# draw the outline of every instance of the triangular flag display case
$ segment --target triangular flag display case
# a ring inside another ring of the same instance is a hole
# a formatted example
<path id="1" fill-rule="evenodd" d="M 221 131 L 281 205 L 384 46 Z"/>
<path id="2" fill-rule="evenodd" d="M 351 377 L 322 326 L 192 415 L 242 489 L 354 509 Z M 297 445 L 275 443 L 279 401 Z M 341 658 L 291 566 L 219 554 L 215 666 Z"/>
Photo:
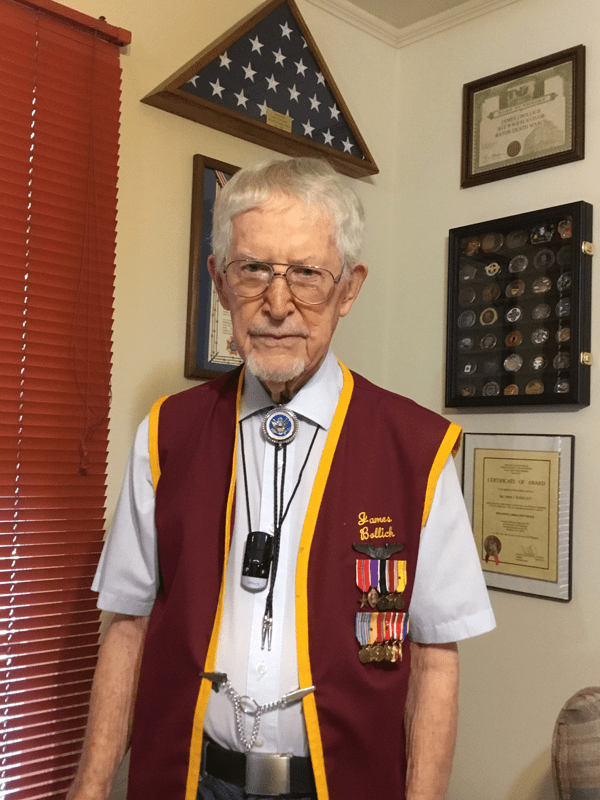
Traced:
<path id="1" fill-rule="evenodd" d="M 145 97 L 143 102 L 274 150 L 293 156 L 321 156 L 327 158 L 339 172 L 356 178 L 377 173 L 378 169 L 312 37 L 293 0 L 269 0 L 228 31 Z"/>

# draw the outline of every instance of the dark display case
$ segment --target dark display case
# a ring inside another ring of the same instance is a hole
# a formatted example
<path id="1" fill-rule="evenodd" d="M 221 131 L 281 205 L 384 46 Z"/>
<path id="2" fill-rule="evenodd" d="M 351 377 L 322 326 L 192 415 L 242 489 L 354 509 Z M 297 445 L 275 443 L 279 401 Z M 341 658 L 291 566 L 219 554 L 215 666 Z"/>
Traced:
<path id="1" fill-rule="evenodd" d="M 582 201 L 452 229 L 449 233 L 446 387 L 446 407 L 506 407 L 522 405 L 559 405 L 584 406 L 590 403 L 590 364 L 592 221 L 592 206 Z"/>

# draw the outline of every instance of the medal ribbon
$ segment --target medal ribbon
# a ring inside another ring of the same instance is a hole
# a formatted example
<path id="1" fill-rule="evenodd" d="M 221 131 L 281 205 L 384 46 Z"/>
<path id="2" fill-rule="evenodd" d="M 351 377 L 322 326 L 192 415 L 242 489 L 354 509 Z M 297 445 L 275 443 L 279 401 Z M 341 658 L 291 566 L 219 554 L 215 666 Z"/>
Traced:
<path id="1" fill-rule="evenodd" d="M 356 580 L 358 588 L 363 592 L 367 592 L 370 587 L 370 574 L 369 559 L 357 559 L 356 564 Z"/>
<path id="2" fill-rule="evenodd" d="M 372 588 L 378 589 L 379 585 L 379 561 L 373 558 L 370 562 L 370 583 Z"/>
<path id="3" fill-rule="evenodd" d="M 398 582 L 398 561 L 389 559 L 386 563 L 387 565 L 387 584 L 391 592 L 395 592 Z"/>
<path id="4" fill-rule="evenodd" d="M 393 612 L 385 612 L 384 616 L 385 638 L 386 641 L 389 641 L 393 639 L 393 616 L 394 616 Z"/>
<path id="5" fill-rule="evenodd" d="M 407 579 L 407 570 L 406 561 L 397 561 L 398 567 L 398 571 L 397 592 L 402 593 L 406 587 Z"/>
<path id="6" fill-rule="evenodd" d="M 363 612 L 358 612 L 356 615 L 356 638 L 361 646 L 366 646 L 369 642 L 369 634 L 370 614 Z"/>
<path id="7" fill-rule="evenodd" d="M 387 561 L 383 560 L 379 560 L 379 581 L 380 589 L 382 594 L 387 594 L 388 590 L 387 575 Z"/>

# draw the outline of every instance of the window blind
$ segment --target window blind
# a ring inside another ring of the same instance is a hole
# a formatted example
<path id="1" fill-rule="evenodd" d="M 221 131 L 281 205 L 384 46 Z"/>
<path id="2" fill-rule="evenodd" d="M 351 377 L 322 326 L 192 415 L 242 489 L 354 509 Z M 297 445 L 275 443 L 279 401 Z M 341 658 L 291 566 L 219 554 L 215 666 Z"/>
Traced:
<path id="1" fill-rule="evenodd" d="M 119 50 L 96 31 L 61 19 L 59 3 L 51 3 L 53 14 L 8 0 L 0 0 L 0 310 L 0 799 L 63 798 L 79 758 L 98 643 L 99 615 L 90 585 L 102 545 L 104 531 L 106 466 L 110 384 L 120 86 Z"/>

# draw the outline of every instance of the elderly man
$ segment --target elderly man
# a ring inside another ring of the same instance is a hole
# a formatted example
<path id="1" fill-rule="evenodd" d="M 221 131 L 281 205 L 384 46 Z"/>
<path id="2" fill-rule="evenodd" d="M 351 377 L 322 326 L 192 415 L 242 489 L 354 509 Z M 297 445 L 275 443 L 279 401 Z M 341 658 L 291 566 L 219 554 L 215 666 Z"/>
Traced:
<path id="1" fill-rule="evenodd" d="M 128 797 L 134 800 L 207 800 L 272 796 L 342 800 L 383 793 L 398 800 L 443 799 L 449 775 L 455 738 L 458 662 L 456 641 L 492 629 L 494 622 L 452 460 L 460 431 L 454 424 L 349 372 L 328 350 L 338 320 L 348 314 L 368 273 L 359 259 L 364 215 L 358 198 L 325 162 L 306 158 L 262 164 L 237 173 L 216 199 L 210 271 L 222 305 L 231 312 L 234 338 L 246 368 L 158 402 L 138 432 L 114 522 L 95 580 L 100 607 L 117 613 L 101 646 L 84 752 L 70 800 L 106 799 L 134 717 Z"/>

